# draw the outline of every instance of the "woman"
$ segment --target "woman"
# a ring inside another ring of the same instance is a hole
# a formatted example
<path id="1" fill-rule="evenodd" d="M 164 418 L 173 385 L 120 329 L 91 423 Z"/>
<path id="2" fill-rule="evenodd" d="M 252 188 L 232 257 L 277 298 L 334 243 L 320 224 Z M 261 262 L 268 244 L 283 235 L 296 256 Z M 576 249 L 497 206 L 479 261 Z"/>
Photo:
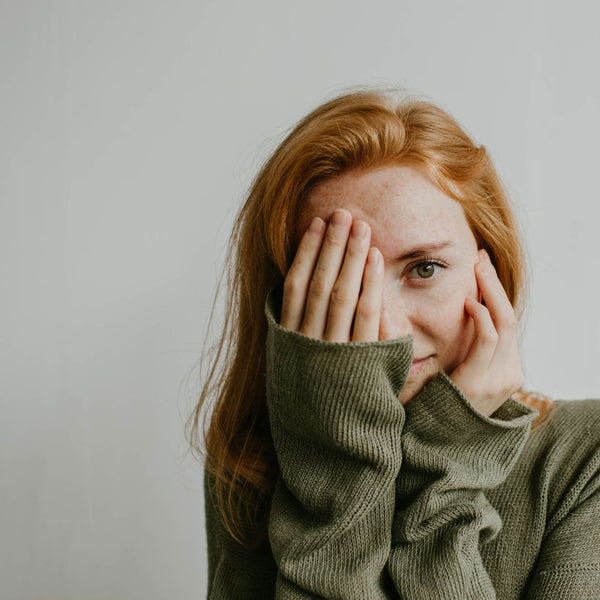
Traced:
<path id="1" fill-rule="evenodd" d="M 329 101 L 302 119 L 260 170 L 237 221 L 229 253 L 236 249 L 225 328 L 211 372 L 189 424 L 190 445 L 206 459 L 205 492 L 209 571 L 208 598 L 436 598 L 477 599 L 488 598 L 573 599 L 600 597 L 600 401 L 556 401 L 523 391 L 516 331 L 523 304 L 524 256 L 514 215 L 489 157 L 446 112 L 426 101 L 361 90 Z M 212 391 L 217 397 L 208 428 L 205 421 L 206 452 L 200 440 L 199 414 Z M 217 385 L 211 384 L 224 342 L 228 349 Z"/>

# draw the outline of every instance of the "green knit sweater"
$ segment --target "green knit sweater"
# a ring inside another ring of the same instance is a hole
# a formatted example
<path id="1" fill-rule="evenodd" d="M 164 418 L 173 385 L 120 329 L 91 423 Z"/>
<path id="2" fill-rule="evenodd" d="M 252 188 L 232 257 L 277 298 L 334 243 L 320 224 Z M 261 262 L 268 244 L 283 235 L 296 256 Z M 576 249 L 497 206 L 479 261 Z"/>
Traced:
<path id="1" fill-rule="evenodd" d="M 539 411 L 510 398 L 489 418 L 478 412 L 442 370 L 405 407 L 398 400 L 413 358 L 412 337 L 381 341 L 337 343 L 316 340 L 280 326 L 281 288 L 273 289 L 264 304 L 268 327 L 266 385 L 270 425 L 280 470 L 269 515 L 269 551 L 250 553 L 226 534 L 216 509 L 210 477 L 205 470 L 205 499 L 208 552 L 208 598 L 249 600 L 322 598 L 367 600 L 474 599 L 584 600 L 600 598 L 600 400 L 557 401 L 556 414 L 546 426 L 530 436 L 531 424 Z"/>

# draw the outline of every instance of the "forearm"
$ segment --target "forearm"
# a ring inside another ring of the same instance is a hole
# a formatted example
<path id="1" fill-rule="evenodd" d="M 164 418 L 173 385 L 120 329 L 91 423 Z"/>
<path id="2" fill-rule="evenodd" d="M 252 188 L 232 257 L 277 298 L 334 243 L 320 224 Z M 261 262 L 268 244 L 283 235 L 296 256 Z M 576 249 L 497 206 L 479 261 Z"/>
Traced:
<path id="1" fill-rule="evenodd" d="M 384 342 L 362 343 L 332 343 L 314 339 L 283 329 L 271 319 L 267 348 L 267 398 L 273 438 L 280 469 L 271 509 L 269 539 L 278 570 L 276 598 L 317 598 L 380 599 L 396 597 L 385 568 L 389 554 L 395 498 L 395 482 L 402 463 L 401 436 L 405 412 L 398 398 L 411 362 L 412 349 L 410 338 Z"/>
<path id="2" fill-rule="evenodd" d="M 485 497 L 486 490 L 501 484 L 511 471 L 527 439 L 531 422 L 537 414 L 535 410 L 510 399 L 491 417 L 484 417 L 473 408 L 444 372 L 440 372 L 406 407 L 406 421 L 402 436 L 403 463 L 396 485 L 397 504 L 393 522 L 392 547 L 387 567 L 401 598 L 443 598 L 460 600 L 497 598 L 491 580 L 482 562 L 479 547 L 493 539 L 502 528 L 501 517 Z"/>

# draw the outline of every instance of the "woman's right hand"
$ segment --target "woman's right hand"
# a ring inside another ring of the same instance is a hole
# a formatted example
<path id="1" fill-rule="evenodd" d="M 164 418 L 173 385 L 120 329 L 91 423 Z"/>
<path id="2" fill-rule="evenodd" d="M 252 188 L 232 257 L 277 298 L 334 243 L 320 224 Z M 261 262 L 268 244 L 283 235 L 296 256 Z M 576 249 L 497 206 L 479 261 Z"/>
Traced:
<path id="1" fill-rule="evenodd" d="M 281 326 L 313 338 L 334 342 L 359 341 L 363 342 L 378 341 L 379 335 L 383 282 L 383 259 L 378 249 L 370 246 L 371 229 L 366 222 L 359 220 L 353 222 L 351 213 L 345 209 L 336 209 L 328 224 L 318 217 L 314 218 L 301 240 L 293 262 L 285 278 L 280 322 Z"/>

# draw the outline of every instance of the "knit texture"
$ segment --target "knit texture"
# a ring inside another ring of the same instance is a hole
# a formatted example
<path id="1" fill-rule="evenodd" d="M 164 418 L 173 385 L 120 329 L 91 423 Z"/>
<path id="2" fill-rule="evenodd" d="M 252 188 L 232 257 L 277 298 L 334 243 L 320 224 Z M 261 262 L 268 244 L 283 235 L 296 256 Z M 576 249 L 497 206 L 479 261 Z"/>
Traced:
<path id="1" fill-rule="evenodd" d="M 264 303 L 268 326 L 266 381 L 270 425 L 280 470 L 269 516 L 270 553 L 251 553 L 228 536 L 217 512 L 210 476 L 205 472 L 205 498 L 209 569 L 208 599 L 425 599 L 483 599 L 576 600 L 600 598 L 600 400 L 558 401 L 555 415 L 547 426 L 530 436 L 531 423 L 539 411 L 510 398 L 490 418 L 478 412 L 442 370 L 404 407 L 398 400 L 413 359 L 412 337 L 372 342 L 336 343 L 313 339 L 279 326 L 281 289 L 273 289 Z"/>

